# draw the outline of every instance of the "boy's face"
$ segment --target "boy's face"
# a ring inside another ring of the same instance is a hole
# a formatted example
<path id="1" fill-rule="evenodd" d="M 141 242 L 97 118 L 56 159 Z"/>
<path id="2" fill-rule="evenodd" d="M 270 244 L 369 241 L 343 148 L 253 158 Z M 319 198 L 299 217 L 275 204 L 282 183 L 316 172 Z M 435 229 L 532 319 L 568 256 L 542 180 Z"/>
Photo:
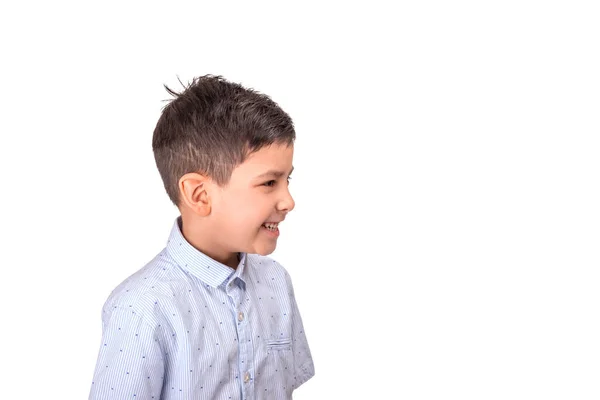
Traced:
<path id="1" fill-rule="evenodd" d="M 209 215 L 213 245 L 222 257 L 231 253 L 242 252 L 267 255 L 275 251 L 279 229 L 272 231 L 263 226 L 268 222 L 281 222 L 294 207 L 295 203 L 289 191 L 288 179 L 293 169 L 293 145 L 289 146 L 273 144 L 250 155 L 245 162 L 234 168 L 229 184 L 225 187 L 213 187 L 211 195 L 211 210 Z"/>

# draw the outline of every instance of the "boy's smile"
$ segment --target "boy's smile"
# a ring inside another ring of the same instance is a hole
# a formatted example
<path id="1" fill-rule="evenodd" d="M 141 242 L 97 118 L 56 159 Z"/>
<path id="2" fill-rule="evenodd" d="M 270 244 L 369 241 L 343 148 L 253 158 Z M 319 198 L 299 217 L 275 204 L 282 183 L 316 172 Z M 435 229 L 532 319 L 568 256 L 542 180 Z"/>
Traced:
<path id="1" fill-rule="evenodd" d="M 294 207 L 295 203 L 289 191 L 288 180 L 293 168 L 293 146 L 273 144 L 255 152 L 233 170 L 230 181 L 225 187 L 221 187 L 208 178 L 196 173 L 184 175 L 180 180 L 180 188 L 183 202 L 180 209 L 182 216 L 182 232 L 187 241 L 201 252 L 224 264 L 236 269 L 238 262 L 237 253 L 242 252 L 268 255 L 274 251 L 279 233 L 279 224 Z"/>

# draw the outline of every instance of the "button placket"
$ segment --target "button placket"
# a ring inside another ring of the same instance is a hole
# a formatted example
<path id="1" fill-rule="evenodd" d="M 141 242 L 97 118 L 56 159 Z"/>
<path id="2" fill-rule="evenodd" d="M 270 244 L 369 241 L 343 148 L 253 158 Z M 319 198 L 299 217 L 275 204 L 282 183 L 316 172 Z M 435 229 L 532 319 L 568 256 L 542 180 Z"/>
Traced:
<path id="1" fill-rule="evenodd" d="M 233 306 L 234 318 L 237 319 L 235 326 L 236 328 L 238 341 L 238 367 L 240 372 L 242 396 L 243 400 L 253 400 L 255 397 L 254 392 L 253 363 L 254 351 L 252 345 L 252 330 L 248 318 L 248 305 L 246 301 L 241 301 L 245 298 L 243 289 L 239 287 L 233 286 L 230 294 Z"/>

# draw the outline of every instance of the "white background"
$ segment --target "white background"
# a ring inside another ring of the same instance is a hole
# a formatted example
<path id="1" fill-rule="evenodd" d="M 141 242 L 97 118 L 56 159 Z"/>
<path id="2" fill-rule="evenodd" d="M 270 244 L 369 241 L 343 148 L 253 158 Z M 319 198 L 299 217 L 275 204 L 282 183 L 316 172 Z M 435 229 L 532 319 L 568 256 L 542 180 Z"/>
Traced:
<path id="1" fill-rule="evenodd" d="M 177 211 L 164 192 L 151 150 L 151 135 L 167 95 L 163 83 L 178 89 L 177 75 L 184 81 L 208 73 L 219 74 L 270 95 L 294 118 L 297 131 L 292 188 L 297 207 L 284 224 L 275 257 L 291 273 L 318 374 L 295 392 L 295 399 L 598 399 L 600 395 L 599 185 L 600 15 L 593 2 L 553 1 L 334 3 L 202 3 L 62 2 L 37 2 L 0 5 L 0 75 L 1 281 L 0 279 L 2 399 L 87 399 L 100 340 L 102 304 L 113 288 L 163 249 Z"/>

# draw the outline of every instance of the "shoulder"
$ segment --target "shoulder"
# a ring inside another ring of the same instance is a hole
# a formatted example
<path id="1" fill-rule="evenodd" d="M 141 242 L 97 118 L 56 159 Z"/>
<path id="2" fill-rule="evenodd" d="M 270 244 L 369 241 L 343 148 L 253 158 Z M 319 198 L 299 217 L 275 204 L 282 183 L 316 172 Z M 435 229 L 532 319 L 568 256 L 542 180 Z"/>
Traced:
<path id="1" fill-rule="evenodd" d="M 186 279 L 183 270 L 163 251 L 144 266 L 132 274 L 116 286 L 105 301 L 103 308 L 103 315 L 108 315 L 117 310 L 130 311 L 145 319 L 152 319 L 158 308 L 159 303 L 164 303 L 165 300 L 170 301 L 175 293 Z"/>

